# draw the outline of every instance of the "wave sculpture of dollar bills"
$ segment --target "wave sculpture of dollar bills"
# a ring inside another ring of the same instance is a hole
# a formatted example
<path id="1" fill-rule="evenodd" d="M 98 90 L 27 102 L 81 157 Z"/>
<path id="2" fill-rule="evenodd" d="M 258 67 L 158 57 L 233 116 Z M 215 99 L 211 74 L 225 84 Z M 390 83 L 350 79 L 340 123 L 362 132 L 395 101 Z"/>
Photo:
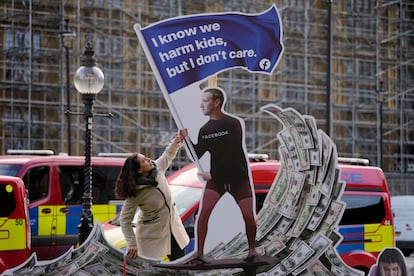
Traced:
<path id="1" fill-rule="evenodd" d="M 277 136 L 280 143 L 279 150 L 281 166 L 264 203 L 263 207 L 257 216 L 257 237 L 258 251 L 268 256 L 276 256 L 282 261 L 275 266 L 258 268 L 257 275 L 363 275 L 363 273 L 350 267 L 343 262 L 335 248 L 343 238 L 338 231 L 338 224 L 346 206 L 340 199 L 346 184 L 339 180 L 340 170 L 338 166 L 336 146 L 327 134 L 317 128 L 314 117 L 300 114 L 292 108 L 283 109 L 271 103 L 260 109 L 279 120 L 284 126 Z M 138 258 L 134 260 L 126 259 L 121 251 L 108 243 L 103 234 L 102 226 L 97 223 L 86 241 L 78 248 L 68 250 L 65 254 L 54 260 L 37 262 L 35 253 L 25 262 L 14 268 L 5 271 L 2 275 L 163 275 L 243 275 L 242 269 L 226 269 L 218 271 L 185 271 L 153 267 L 152 264 L 160 261 Z M 225 258 L 242 258 L 247 256 L 247 242 L 245 234 L 239 233 L 229 243 L 219 245 L 206 255 L 215 259 Z"/>

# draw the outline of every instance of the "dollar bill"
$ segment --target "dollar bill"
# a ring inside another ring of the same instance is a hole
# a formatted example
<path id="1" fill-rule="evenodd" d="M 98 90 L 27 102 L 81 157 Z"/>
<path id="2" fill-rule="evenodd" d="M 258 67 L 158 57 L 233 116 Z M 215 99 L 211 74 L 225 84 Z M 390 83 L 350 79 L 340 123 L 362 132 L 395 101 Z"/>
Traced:
<path id="1" fill-rule="evenodd" d="M 326 212 L 329 207 L 330 202 L 330 198 L 323 195 L 321 195 L 321 199 L 319 201 L 318 205 L 317 205 L 308 225 L 307 228 L 308 229 L 312 231 L 315 231 L 320 224 Z"/>
<path id="2" fill-rule="evenodd" d="M 271 240 L 270 240 L 265 244 L 263 246 L 265 255 L 270 256 L 275 256 L 284 249 L 286 248 L 286 246 L 280 239 L 276 238 Z"/>
<path id="3" fill-rule="evenodd" d="M 79 270 L 70 276 L 93 276 L 98 274 L 96 274 L 92 274 L 87 271 L 81 269 Z M 103 275 L 101 274 L 99 274 L 99 275 Z"/>
<path id="4" fill-rule="evenodd" d="M 319 259 L 320 256 L 324 254 L 324 253 L 327 249 L 332 243 L 332 242 L 328 237 L 323 234 L 319 232 L 318 232 L 308 240 L 309 244 L 309 245 L 314 251 L 315 252 L 307 262 L 303 264 L 299 267 L 294 270 L 292 274 L 294 275 L 298 275 L 303 271 L 305 271 L 310 262 L 311 263 L 314 262 Z"/>
<path id="5" fill-rule="evenodd" d="M 334 200 L 339 199 L 342 195 L 346 187 L 346 182 L 341 180 L 338 180 L 335 184 L 333 188 L 332 195 L 332 199 Z M 338 175 L 334 177 L 339 177 L 340 175 L 341 170 L 338 168 L 337 167 L 335 174 Z"/>
<path id="6" fill-rule="evenodd" d="M 300 135 L 300 139 L 301 139 L 305 149 L 313 148 L 314 147 L 313 143 L 313 139 L 310 131 L 301 114 L 298 113 L 295 109 L 291 108 L 282 109 L 278 105 L 270 104 L 260 108 L 264 111 L 271 115 L 277 119 L 286 127 L 295 127 Z"/>
<path id="7" fill-rule="evenodd" d="M 287 170 L 283 169 L 279 171 L 277 176 L 276 177 L 275 182 L 272 186 L 268 193 L 267 198 L 274 206 L 278 206 L 281 202 L 284 197 L 284 195 L 287 190 L 289 183 L 289 174 Z"/>
<path id="8" fill-rule="evenodd" d="M 96 263 L 95 263 L 86 267 L 85 266 L 85 270 L 93 275 L 109 276 L 118 275 L 123 275 L 121 271 L 108 271 L 100 262 Z M 115 274 L 113 273 L 115 272 Z"/>
<path id="9" fill-rule="evenodd" d="M 257 229 L 256 239 L 260 241 L 262 239 L 271 232 L 271 231 L 279 221 L 280 220 L 282 216 L 278 213 L 273 213 L 273 212 L 269 214 L 267 221 L 266 219 L 264 222 L 265 223 L 260 224 L 258 228 Z M 270 214 L 275 214 L 272 217 Z M 275 211 L 277 212 L 276 208 Z"/>
<path id="10" fill-rule="evenodd" d="M 336 183 L 338 180 L 339 175 L 335 172 L 337 172 L 337 157 L 336 148 L 334 145 L 332 148 L 332 153 L 328 162 L 324 177 L 319 179 L 320 181 L 320 191 L 326 196 L 330 198 L 333 187 Z"/>
<path id="11" fill-rule="evenodd" d="M 278 133 L 279 140 L 283 146 L 285 146 L 289 152 L 290 157 L 292 161 L 293 166 L 296 171 L 302 171 L 310 169 L 309 154 L 309 150 L 305 149 L 300 138 L 300 135 L 294 127 L 287 127 Z"/>
<path id="12" fill-rule="evenodd" d="M 311 186 L 310 190 L 306 197 L 306 204 L 309 205 L 315 206 L 318 204 L 321 194 L 318 186 Z"/>
<path id="13" fill-rule="evenodd" d="M 309 185 L 314 186 L 316 184 L 317 180 L 317 167 L 311 165 L 310 169 L 303 172 L 306 174 L 306 183 Z"/>
<path id="14" fill-rule="evenodd" d="M 302 208 L 298 217 L 295 221 L 293 225 L 290 229 L 287 234 L 288 235 L 292 237 L 299 237 L 300 235 L 306 227 L 309 222 L 316 207 L 311 205 L 305 204 L 303 208 Z"/>
<path id="15" fill-rule="evenodd" d="M 340 221 L 345 210 L 346 205 L 344 202 L 340 201 L 332 201 L 328 210 L 326 216 L 324 220 L 324 227 L 329 228 L 327 229 L 332 230 L 337 227 Z"/>
<path id="16" fill-rule="evenodd" d="M 322 142 L 321 154 L 322 156 L 321 162 L 321 166 L 319 167 L 317 181 L 318 183 L 322 183 L 323 179 L 324 179 L 326 174 L 326 170 L 328 169 L 330 159 L 331 160 L 334 144 L 333 142 L 328 135 L 323 132 L 322 130 L 318 129 L 318 133 Z"/>
<path id="17" fill-rule="evenodd" d="M 267 272 L 269 276 L 270 275 L 287 275 L 289 274 L 301 265 L 314 254 L 314 250 L 308 245 L 303 241 L 300 242 L 300 243 L 293 252 L 292 252 L 278 264 Z"/>
<path id="18" fill-rule="evenodd" d="M 311 133 L 314 143 L 314 147 L 309 149 L 310 159 L 310 164 L 316 166 L 321 166 L 322 152 L 322 140 L 320 139 L 320 135 L 317 130 L 317 126 L 314 117 L 305 115 L 303 117 L 307 126 L 309 129 Z"/>
<path id="19" fill-rule="evenodd" d="M 316 262 L 309 264 L 308 268 L 307 266 L 307 271 L 310 275 L 317 276 L 337 276 L 337 274 L 335 274 L 332 272 L 326 267 L 318 260 Z"/>
<path id="20" fill-rule="evenodd" d="M 275 228 L 279 233 L 286 234 L 289 228 L 293 222 L 294 221 L 293 219 L 282 216 L 279 220 Z"/>
<path id="21" fill-rule="evenodd" d="M 288 189 L 285 196 L 280 208 L 279 213 L 287 217 L 292 218 L 296 218 L 299 211 L 297 207 L 298 203 L 298 200 L 300 197 L 305 180 L 306 175 L 304 173 L 293 171 L 290 175 Z"/>

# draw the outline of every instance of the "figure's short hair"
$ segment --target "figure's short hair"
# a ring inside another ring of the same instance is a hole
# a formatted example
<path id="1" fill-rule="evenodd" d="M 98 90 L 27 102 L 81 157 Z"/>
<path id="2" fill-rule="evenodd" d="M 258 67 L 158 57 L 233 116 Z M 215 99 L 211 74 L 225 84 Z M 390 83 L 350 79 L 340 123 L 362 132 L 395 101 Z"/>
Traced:
<path id="1" fill-rule="evenodd" d="M 221 88 L 217 87 L 207 87 L 203 89 L 203 93 L 207 93 L 205 92 L 211 93 L 212 97 L 213 102 L 214 101 L 218 99 L 220 100 L 220 107 L 222 107 L 224 103 L 225 99 L 224 92 Z"/>

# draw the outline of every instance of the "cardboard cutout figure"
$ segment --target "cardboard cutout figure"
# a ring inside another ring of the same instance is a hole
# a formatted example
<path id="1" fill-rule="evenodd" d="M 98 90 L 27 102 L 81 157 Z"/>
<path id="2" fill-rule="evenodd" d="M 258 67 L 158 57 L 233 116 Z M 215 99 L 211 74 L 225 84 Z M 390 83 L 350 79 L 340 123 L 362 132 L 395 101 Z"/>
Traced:
<path id="1" fill-rule="evenodd" d="M 377 260 L 377 264 L 373 265 L 370 270 L 368 276 L 407 276 L 407 265 L 403 253 L 398 248 L 392 247 L 394 248 L 384 248 L 379 255 Z"/>
<path id="2" fill-rule="evenodd" d="M 208 87 L 203 90 L 202 98 L 200 106 L 204 115 L 209 116 L 209 121 L 204 124 L 199 130 L 197 143 L 193 145 L 198 158 L 201 158 L 207 151 L 210 155 L 210 171 L 200 171 L 199 174 L 206 183 L 197 225 L 197 251 L 195 255 L 195 260 L 202 262 L 207 262 L 202 257 L 204 253 L 204 244 L 207 233 L 208 225 L 208 221 L 213 210 L 219 200 L 225 193 L 229 193 L 234 199 L 240 208 L 245 224 L 249 251 L 247 259 L 252 259 L 258 255 L 255 249 L 256 225 L 255 221 L 253 189 L 251 183 L 251 174 L 248 162 L 244 133 L 244 124 L 243 120 L 223 112 L 225 101 L 225 95 L 224 91 L 217 87 Z"/>

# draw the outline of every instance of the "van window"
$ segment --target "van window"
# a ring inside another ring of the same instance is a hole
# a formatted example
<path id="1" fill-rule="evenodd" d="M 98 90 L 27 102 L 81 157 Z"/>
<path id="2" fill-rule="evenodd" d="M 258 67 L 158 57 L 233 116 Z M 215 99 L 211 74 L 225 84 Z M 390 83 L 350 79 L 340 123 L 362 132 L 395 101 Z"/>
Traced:
<path id="1" fill-rule="evenodd" d="M 0 175 L 13 176 L 17 176 L 17 175 L 20 170 L 22 166 L 23 165 L 19 165 L 4 164 L 0 165 Z"/>
<path id="2" fill-rule="evenodd" d="M 49 167 L 45 166 L 42 166 L 29 169 L 23 177 L 22 179 L 24 183 L 26 188 L 29 192 L 29 198 L 30 202 L 32 202 L 43 198 L 47 196 L 49 192 L 49 178 L 50 176 Z"/>
<path id="3" fill-rule="evenodd" d="M 346 208 L 344 212 L 342 219 L 339 224 L 340 225 L 365 224 L 377 223 L 381 223 L 385 218 L 385 207 L 383 199 L 380 195 L 342 195 L 341 199 L 346 203 Z"/>
<path id="4" fill-rule="evenodd" d="M 115 182 L 122 167 L 108 166 L 93 166 L 92 171 L 92 190 L 93 204 L 107 204 L 109 200 L 115 200 L 114 190 Z M 62 199 L 65 204 L 74 205 L 82 203 L 83 190 L 84 186 L 84 166 L 59 166 L 60 183 L 61 187 Z"/>
<path id="5" fill-rule="evenodd" d="M 1 204 L 0 213 L 0 217 L 9 217 L 15 209 L 16 207 L 15 197 L 14 190 L 13 186 L 10 184 L 1 184 L 0 187 L 0 200 Z"/>

